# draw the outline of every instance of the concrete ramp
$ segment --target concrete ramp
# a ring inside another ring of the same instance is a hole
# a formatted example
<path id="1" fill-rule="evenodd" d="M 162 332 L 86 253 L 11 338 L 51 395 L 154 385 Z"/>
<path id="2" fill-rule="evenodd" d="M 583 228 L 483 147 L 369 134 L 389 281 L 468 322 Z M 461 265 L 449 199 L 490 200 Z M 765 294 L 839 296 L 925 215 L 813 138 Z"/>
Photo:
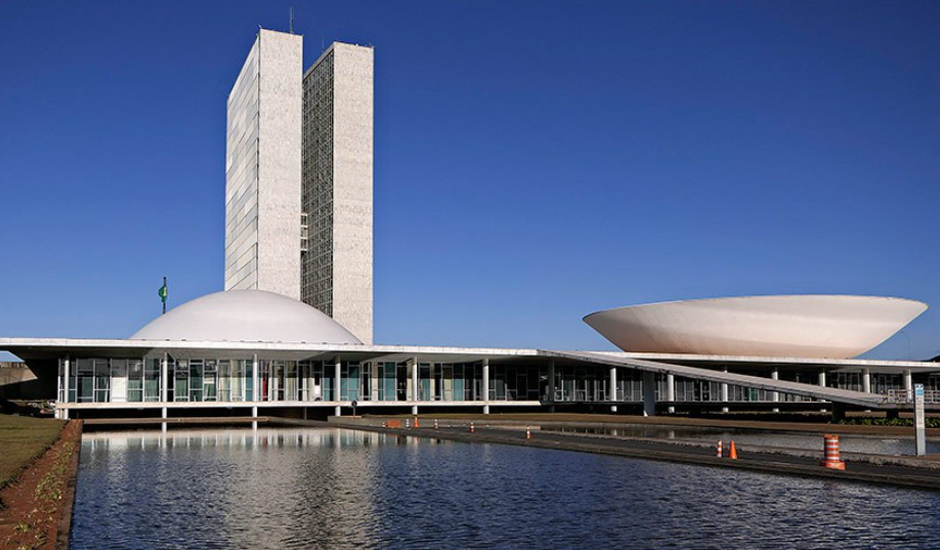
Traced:
<path id="1" fill-rule="evenodd" d="M 816 385 L 706 369 L 674 364 L 591 352 L 538 350 L 541 356 L 567 359 L 596 364 L 629 368 L 647 372 L 670 374 L 681 377 L 748 387 L 802 396 L 868 408 L 887 409 L 896 409 L 899 405 L 886 402 L 882 395 L 843 389 L 824 387 Z"/>

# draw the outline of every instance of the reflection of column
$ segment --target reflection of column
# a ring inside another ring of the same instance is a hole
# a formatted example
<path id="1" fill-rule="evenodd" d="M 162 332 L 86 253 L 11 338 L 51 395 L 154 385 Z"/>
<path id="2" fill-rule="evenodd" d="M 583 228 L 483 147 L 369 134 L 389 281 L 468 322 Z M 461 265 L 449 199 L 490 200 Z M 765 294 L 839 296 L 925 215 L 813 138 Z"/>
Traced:
<path id="1" fill-rule="evenodd" d="M 617 372 L 616 367 L 611 366 L 609 376 L 610 383 L 609 394 L 609 399 L 612 403 L 610 408 L 611 412 L 617 412 L 617 405 L 615 404 L 617 400 Z"/>
<path id="2" fill-rule="evenodd" d="M 729 387 L 728 383 L 721 383 L 720 390 L 720 398 L 723 403 L 728 403 L 729 399 Z M 728 413 L 730 409 L 726 406 L 722 407 L 722 412 Z M 728 373 L 728 368 L 723 366 L 723 372 Z"/>
<path id="3" fill-rule="evenodd" d="M 870 369 L 866 368 L 862 370 L 862 391 L 866 393 L 871 393 L 871 374 Z"/>
<path id="4" fill-rule="evenodd" d="M 670 403 L 675 402 L 675 378 L 673 374 L 667 372 L 666 377 L 666 401 Z M 671 414 L 675 412 L 675 407 L 671 405 L 667 407 L 667 412 Z"/>
<path id="5" fill-rule="evenodd" d="M 490 401 L 489 392 L 489 362 L 488 358 L 484 358 L 482 363 L 483 373 L 482 371 L 483 378 L 482 382 L 483 388 L 484 414 L 489 414 L 490 412 L 489 399 Z"/>

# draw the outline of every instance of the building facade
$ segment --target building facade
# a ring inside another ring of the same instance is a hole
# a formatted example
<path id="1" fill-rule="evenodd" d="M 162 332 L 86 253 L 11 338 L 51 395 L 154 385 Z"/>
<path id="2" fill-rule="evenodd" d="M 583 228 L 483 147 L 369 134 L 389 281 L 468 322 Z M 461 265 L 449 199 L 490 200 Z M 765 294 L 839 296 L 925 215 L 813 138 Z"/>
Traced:
<path id="1" fill-rule="evenodd" d="M 227 125 L 225 290 L 266 290 L 304 301 L 346 326 L 363 342 L 373 342 L 373 48 L 334 42 L 304 74 L 301 36 L 261 29 L 230 94 Z"/>
<path id="2" fill-rule="evenodd" d="M 303 186 L 302 203 L 306 221 L 306 237 L 301 256 L 301 300 L 329 315 L 367 344 L 373 340 L 373 48 L 334 42 L 307 71 L 303 80 Z"/>
<path id="3" fill-rule="evenodd" d="M 301 174 L 301 139 L 302 93 L 301 88 L 302 40 L 300 36 L 261 29 L 228 98 L 227 110 L 225 268 L 225 289 L 260 289 L 279 293 L 296 299 L 300 298 Z"/>

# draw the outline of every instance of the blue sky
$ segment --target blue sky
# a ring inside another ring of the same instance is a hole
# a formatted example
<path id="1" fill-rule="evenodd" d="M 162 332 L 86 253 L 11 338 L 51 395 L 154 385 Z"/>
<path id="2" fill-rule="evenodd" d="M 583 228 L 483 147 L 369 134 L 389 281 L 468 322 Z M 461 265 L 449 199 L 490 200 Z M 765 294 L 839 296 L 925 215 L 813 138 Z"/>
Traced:
<path id="1" fill-rule="evenodd" d="M 940 256 L 937 249 L 940 160 L 940 4 L 933 2 L 195 2 L 39 2 L 2 0 L 0 15 L 0 336 L 127 337 L 159 312 L 160 278 L 169 277 L 171 306 L 222 288 L 225 100 L 259 27 L 287 30 L 289 5 L 295 6 L 295 31 L 305 37 L 305 66 L 332 40 L 375 45 L 375 330 L 378 343 L 613 349 L 580 318 L 599 309 L 653 301 L 756 294 L 815 293 L 887 295 L 921 299 L 934 307 L 869 357 L 923 358 L 940 353 Z"/>

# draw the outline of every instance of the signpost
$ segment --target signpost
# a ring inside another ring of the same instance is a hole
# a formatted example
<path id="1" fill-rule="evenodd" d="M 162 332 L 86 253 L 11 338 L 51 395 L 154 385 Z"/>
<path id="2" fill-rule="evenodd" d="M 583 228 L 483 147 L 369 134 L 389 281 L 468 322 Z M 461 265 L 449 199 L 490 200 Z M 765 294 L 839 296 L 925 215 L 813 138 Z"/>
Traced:
<path id="1" fill-rule="evenodd" d="M 924 404 L 924 384 L 914 384 L 914 416 L 916 447 L 916 456 L 924 456 L 926 452 L 925 417 Z"/>

